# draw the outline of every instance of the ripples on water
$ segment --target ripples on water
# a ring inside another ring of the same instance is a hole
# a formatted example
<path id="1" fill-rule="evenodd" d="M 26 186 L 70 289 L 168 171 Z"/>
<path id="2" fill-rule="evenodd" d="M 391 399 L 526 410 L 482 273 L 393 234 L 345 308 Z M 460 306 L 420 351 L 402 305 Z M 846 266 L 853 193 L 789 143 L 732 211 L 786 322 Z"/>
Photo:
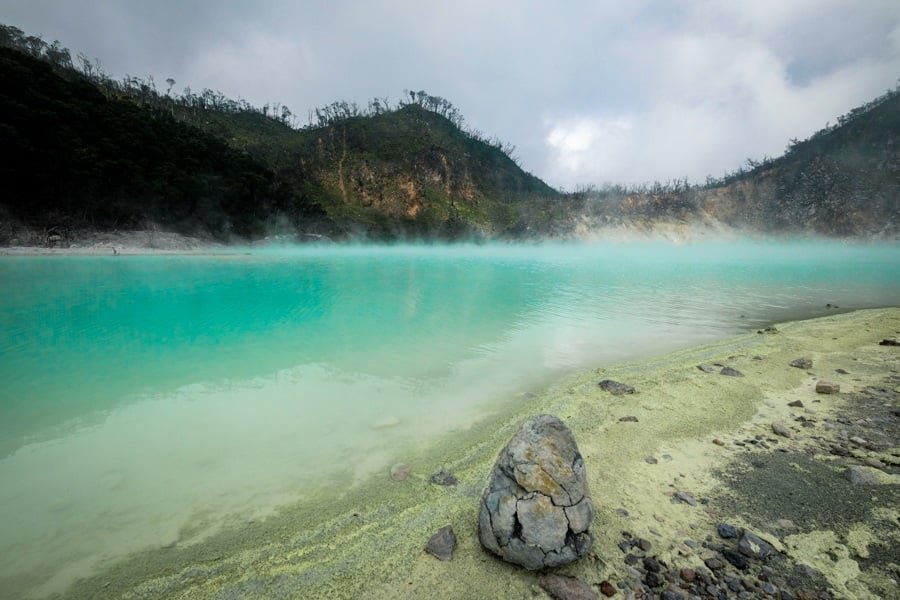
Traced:
<path id="1" fill-rule="evenodd" d="M 362 476 L 390 463 L 405 446 L 468 423 L 500 404 L 564 372 L 717 339 L 776 321 L 826 314 L 826 302 L 850 309 L 900 303 L 900 253 L 897 246 L 830 244 L 634 244 L 577 246 L 434 246 L 277 248 L 210 256 L 0 258 L 0 513 L 16 517 L 0 520 L 0 589 L 43 591 L 59 588 L 106 557 L 179 540 L 181 528 L 202 512 L 211 526 L 223 515 L 259 513 L 296 498 L 338 460 Z M 386 417 L 399 417 L 400 426 L 374 430 L 372 424 Z M 35 588 L 48 572 L 54 578 Z"/>

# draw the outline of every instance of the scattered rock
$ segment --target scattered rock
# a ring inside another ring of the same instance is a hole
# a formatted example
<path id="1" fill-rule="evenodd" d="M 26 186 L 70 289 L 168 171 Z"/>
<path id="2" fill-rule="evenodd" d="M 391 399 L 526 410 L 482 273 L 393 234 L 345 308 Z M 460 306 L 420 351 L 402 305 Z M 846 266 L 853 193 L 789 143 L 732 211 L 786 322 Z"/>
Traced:
<path id="1" fill-rule="evenodd" d="M 725 446 L 725 442 L 722 440 L 718 438 L 716 438 L 712 440 L 713 443 L 719 446 Z"/>
<path id="2" fill-rule="evenodd" d="M 745 531 L 738 544 L 740 552 L 746 556 L 754 558 L 766 558 L 774 552 L 774 548 L 768 543 L 749 531 Z"/>
<path id="3" fill-rule="evenodd" d="M 600 583 L 600 590 L 603 595 L 607 597 L 613 597 L 616 593 L 616 588 L 607 580 L 605 580 Z"/>
<path id="4" fill-rule="evenodd" d="M 391 467 L 390 471 L 390 475 L 393 480 L 398 481 L 403 481 L 407 479 L 411 471 L 411 465 L 404 463 L 397 463 Z"/>
<path id="5" fill-rule="evenodd" d="M 886 346 L 900 346 L 900 342 L 894 339 L 884 339 L 879 342 L 879 345 Z"/>
<path id="6" fill-rule="evenodd" d="M 575 578 L 552 574 L 541 576 L 539 582 L 540 587 L 556 600 L 595 600 L 599 597 L 587 584 Z"/>
<path id="7" fill-rule="evenodd" d="M 875 458 L 869 458 L 864 461 L 865 465 L 878 469 L 885 469 L 885 464 L 881 461 Z"/>
<path id="8" fill-rule="evenodd" d="M 627 509 L 623 508 L 619 508 L 615 511 L 618 516 L 623 517 L 628 517 L 630 513 Z"/>
<path id="9" fill-rule="evenodd" d="M 791 530 L 796 528 L 794 522 L 788 519 L 779 519 L 776 523 L 776 527 L 785 530 Z"/>
<path id="10" fill-rule="evenodd" d="M 654 457 L 652 456 L 648 456 L 644 458 L 645 463 L 653 465 L 658 464 L 658 460 Z"/>
<path id="11" fill-rule="evenodd" d="M 662 572 L 662 566 L 656 558 L 650 557 L 645 557 L 642 562 L 644 569 L 649 572 L 658 573 Z"/>
<path id="12" fill-rule="evenodd" d="M 839 374 L 843 374 L 846 375 L 850 374 L 849 372 L 842 368 L 838 368 L 835 372 Z"/>
<path id="13" fill-rule="evenodd" d="M 638 540 L 637 544 L 640 549 L 644 552 L 649 552 L 652 548 L 652 543 L 648 540 L 642 538 Z"/>
<path id="14" fill-rule="evenodd" d="M 791 433 L 789 429 L 783 424 L 779 422 L 774 422 L 771 426 L 773 432 L 778 435 L 787 438 L 791 438 Z"/>
<path id="15" fill-rule="evenodd" d="M 678 491 L 672 497 L 672 502 L 679 502 L 687 504 L 691 506 L 696 506 L 697 502 L 693 495 L 688 492 Z"/>
<path id="16" fill-rule="evenodd" d="M 734 377 L 744 377 L 744 374 L 738 370 L 731 367 L 726 366 L 721 369 L 720 374 L 721 375 L 729 376 Z"/>
<path id="17" fill-rule="evenodd" d="M 844 473 L 844 477 L 854 484 L 859 485 L 881 485 L 881 480 L 878 475 L 878 470 L 870 467 L 856 466 L 850 466 Z"/>
<path id="18" fill-rule="evenodd" d="M 430 481 L 434 484 L 444 486 L 453 486 L 458 483 L 458 479 L 444 468 L 431 476 Z"/>
<path id="19" fill-rule="evenodd" d="M 630 415 L 628 416 L 624 416 L 618 419 L 620 423 L 621 422 L 638 422 L 638 418 L 636 416 Z"/>
<path id="20" fill-rule="evenodd" d="M 839 393 L 840 389 L 840 385 L 838 383 L 824 380 L 819 380 L 816 385 L 816 392 L 823 394 L 832 394 Z"/>
<path id="21" fill-rule="evenodd" d="M 526 421 L 499 455 L 482 498 L 479 516 L 479 535 L 482 545 L 505 560 L 533 570 L 567 564 L 587 554 L 594 542 L 589 530 L 593 516 L 593 506 L 589 493 L 584 462 L 572 433 L 566 425 L 555 416 L 541 414 Z"/>
<path id="22" fill-rule="evenodd" d="M 426 545 L 425 550 L 442 561 L 448 561 L 452 559 L 457 543 L 457 538 L 450 525 L 440 528 L 430 539 Z"/>
<path id="23" fill-rule="evenodd" d="M 697 365 L 697 368 L 705 373 L 711 373 L 715 372 L 715 368 L 709 365 L 703 364 L 699 364 L 701 365 Z"/>
<path id="24" fill-rule="evenodd" d="M 831 444 L 830 447 L 830 453 L 839 456 L 850 456 L 850 450 L 841 445 Z"/>
<path id="25" fill-rule="evenodd" d="M 803 402 L 800 400 L 796 400 L 787 404 L 787 406 L 792 407 L 799 408 L 803 408 L 804 406 Z"/>
<path id="26" fill-rule="evenodd" d="M 805 370 L 813 368 L 813 363 L 811 359 L 806 357 L 802 357 L 794 359 L 790 362 L 790 366 Z"/>
<path id="27" fill-rule="evenodd" d="M 715 571 L 724 567 L 723 561 L 717 558 L 713 557 L 705 560 L 704 563 L 708 569 Z"/>
<path id="28" fill-rule="evenodd" d="M 660 587 L 665 584 L 665 580 L 659 573 L 653 572 L 648 572 L 643 579 L 646 585 L 652 588 Z"/>
<path id="29" fill-rule="evenodd" d="M 747 558 L 739 552 L 727 548 L 722 551 L 723 557 L 736 568 L 740 570 L 744 570 L 748 569 L 750 564 Z"/>
<path id="30" fill-rule="evenodd" d="M 604 390 L 614 395 L 634 394 L 635 388 L 632 386 L 608 379 L 600 381 L 598 385 Z"/>
<path id="31" fill-rule="evenodd" d="M 770 326 L 756 332 L 759 334 L 775 334 L 779 333 L 779 331 L 776 327 L 772 326 Z"/>
<path id="32" fill-rule="evenodd" d="M 688 583 L 692 583 L 696 578 L 696 573 L 694 569 L 688 568 L 682 568 L 680 571 L 680 576 L 682 580 Z"/>
<path id="33" fill-rule="evenodd" d="M 717 527 L 717 532 L 720 537 L 724 539 L 733 539 L 739 537 L 739 532 L 738 528 L 726 523 L 720 523 Z"/>

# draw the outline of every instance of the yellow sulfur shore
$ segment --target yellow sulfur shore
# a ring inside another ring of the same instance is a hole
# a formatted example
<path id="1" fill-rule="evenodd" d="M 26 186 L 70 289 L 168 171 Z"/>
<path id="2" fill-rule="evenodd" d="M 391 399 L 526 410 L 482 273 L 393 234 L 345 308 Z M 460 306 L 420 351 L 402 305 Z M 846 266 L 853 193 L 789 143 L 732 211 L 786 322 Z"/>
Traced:
<path id="1" fill-rule="evenodd" d="M 760 435 L 774 453 L 777 448 L 812 456 L 811 444 L 825 444 L 814 436 L 841 436 L 821 426 L 859 390 L 882 382 L 900 367 L 900 349 L 877 344 L 900 333 L 900 308 L 869 310 L 777 325 L 778 334 L 749 334 L 631 364 L 615 365 L 570 377 L 463 430 L 452 431 L 424 448 L 398 448 L 398 458 L 412 465 L 410 477 L 394 482 L 386 472 L 361 484 L 345 486 L 349 474 L 336 473 L 333 483 L 308 492 L 304 500 L 263 521 L 239 522 L 205 539 L 130 556 L 70 588 L 65 597 L 180 598 L 542 598 L 537 575 L 500 561 L 482 549 L 476 536 L 479 498 L 497 454 L 527 416 L 554 413 L 572 428 L 584 457 L 596 511 L 592 529 L 597 539 L 592 556 L 556 571 L 598 587 L 601 581 L 619 582 L 627 576 L 618 544 L 624 531 L 652 542 L 657 557 L 675 569 L 702 565 L 704 552 L 684 545 L 686 537 L 702 542 L 723 521 L 750 527 L 758 514 L 726 511 L 729 503 L 715 501 L 731 484 L 722 474 L 742 461 L 748 450 L 734 442 Z M 780 537 L 757 531 L 792 561 L 813 566 L 827 578 L 827 585 L 837 597 L 877 597 L 875 590 L 891 584 L 883 572 L 867 574 L 863 560 L 879 540 L 898 545 L 897 506 L 879 506 L 877 498 L 866 517 L 835 530 L 805 531 L 799 522 L 796 533 Z M 452 561 L 443 562 L 423 551 L 428 538 L 443 525 L 452 525 L 460 542 Z M 612 395 L 596 385 L 605 378 L 635 386 L 635 394 Z M 428 479 L 444 466 L 460 480 L 456 486 L 437 486 Z M 696 368 L 717 363 L 739 370 L 744 377 L 729 377 Z M 816 394 L 819 378 L 840 383 L 840 394 Z M 900 457 L 897 441 L 893 448 L 869 452 L 871 460 Z M 675 492 L 686 492 L 696 499 L 714 499 L 708 503 L 672 502 Z M 788 366 L 797 357 L 812 358 L 811 370 Z M 772 423 L 788 424 L 790 438 L 773 434 Z M 796 426 L 801 415 L 819 425 L 809 429 Z M 882 472 L 884 486 L 896 486 L 889 473 Z M 822 456 L 823 469 L 840 468 Z M 787 406 L 800 399 L 804 408 Z"/>

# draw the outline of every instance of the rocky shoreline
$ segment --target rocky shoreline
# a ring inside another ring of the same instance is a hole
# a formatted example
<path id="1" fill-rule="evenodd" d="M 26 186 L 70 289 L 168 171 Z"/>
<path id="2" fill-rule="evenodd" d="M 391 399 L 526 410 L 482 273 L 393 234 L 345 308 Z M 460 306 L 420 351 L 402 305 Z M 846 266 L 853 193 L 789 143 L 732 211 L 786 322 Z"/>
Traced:
<path id="1" fill-rule="evenodd" d="M 861 311 L 799 322 L 635 363 L 611 366 L 567 379 L 467 429 L 450 432 L 427 448 L 398 448 L 407 476 L 397 480 L 388 471 L 358 486 L 329 488 L 263 521 L 240 523 L 197 543 L 153 550 L 127 559 L 72 587 L 64 597 L 175 598 L 547 598 L 875 598 L 897 596 L 900 562 L 900 349 L 880 342 L 900 336 L 900 308 Z M 484 551 L 478 537 L 478 512 L 494 459 L 527 417 L 543 413 L 556 415 L 573 431 L 583 458 L 594 506 L 592 551 L 570 565 L 531 572 Z M 840 387 L 838 394 L 815 391 L 823 379 Z M 791 365 L 797 358 L 808 358 L 812 364 Z"/>

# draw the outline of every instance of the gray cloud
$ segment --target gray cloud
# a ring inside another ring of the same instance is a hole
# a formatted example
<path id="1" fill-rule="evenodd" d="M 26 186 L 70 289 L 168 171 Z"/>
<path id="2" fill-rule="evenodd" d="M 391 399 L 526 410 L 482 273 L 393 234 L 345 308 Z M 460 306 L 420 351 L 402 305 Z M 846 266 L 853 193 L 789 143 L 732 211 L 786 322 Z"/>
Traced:
<path id="1" fill-rule="evenodd" d="M 424 89 L 454 101 L 474 128 L 516 144 L 524 167 L 556 185 L 664 179 L 687 176 L 695 180 L 735 168 L 747 158 L 779 154 L 790 137 L 805 137 L 838 115 L 894 86 L 900 70 L 900 5 L 894 0 L 757 0 L 750 2 L 695 0 L 680 3 L 579 1 L 562 4 L 533 1 L 384 2 L 316 1 L 297 2 L 84 0 L 78 3 L 47 0 L 4 0 L 1 20 L 101 59 L 107 73 L 176 78 L 176 89 L 209 87 L 258 104 L 276 100 L 288 104 L 297 115 L 340 98 L 364 103 L 373 96 L 397 97 L 403 88 Z"/>

